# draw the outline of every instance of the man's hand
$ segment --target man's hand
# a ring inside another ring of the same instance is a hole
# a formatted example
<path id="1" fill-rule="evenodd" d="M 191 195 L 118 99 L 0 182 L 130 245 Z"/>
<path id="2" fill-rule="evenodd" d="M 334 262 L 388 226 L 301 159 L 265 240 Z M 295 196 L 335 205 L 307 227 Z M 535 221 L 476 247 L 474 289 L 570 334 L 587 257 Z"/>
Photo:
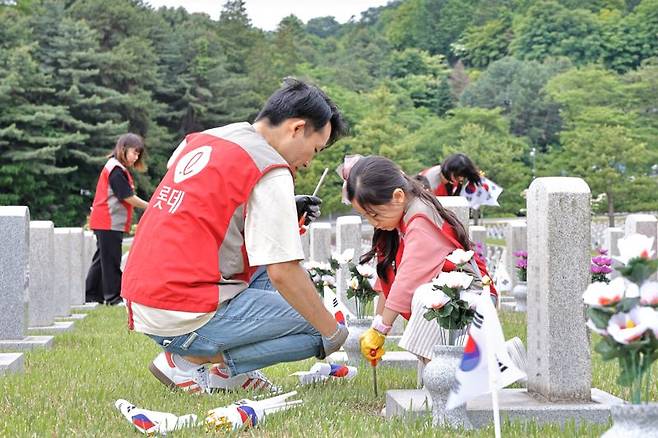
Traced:
<path id="1" fill-rule="evenodd" d="M 360 348 L 363 356 L 369 361 L 379 361 L 384 354 L 384 350 L 383 346 L 385 341 L 386 336 L 372 328 L 370 328 L 360 336 Z"/>
<path id="2" fill-rule="evenodd" d="M 303 225 L 307 225 L 311 222 L 316 219 L 320 216 L 320 206 L 322 202 L 321 198 L 316 196 L 308 195 L 296 195 L 295 200 L 298 218 L 298 222 L 302 217 L 305 213 L 306 215 Z"/>
<path id="3" fill-rule="evenodd" d="M 318 357 L 319 359 L 323 359 L 335 352 L 338 351 L 346 340 L 349 334 L 349 332 L 346 326 L 341 324 L 337 324 L 336 332 L 332 336 L 328 337 L 322 337 L 322 346 L 323 350 L 321 353 L 322 357 Z"/>

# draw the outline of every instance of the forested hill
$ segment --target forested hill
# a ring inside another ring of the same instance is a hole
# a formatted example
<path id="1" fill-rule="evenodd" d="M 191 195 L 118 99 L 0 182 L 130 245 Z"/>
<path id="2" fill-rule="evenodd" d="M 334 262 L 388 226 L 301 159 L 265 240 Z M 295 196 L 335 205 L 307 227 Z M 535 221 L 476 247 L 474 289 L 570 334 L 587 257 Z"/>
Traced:
<path id="1" fill-rule="evenodd" d="M 226 1 L 218 21 L 179 9 L 154 9 L 139 0 L 0 1 L 0 204 L 29 204 L 33 219 L 53 219 L 58 226 L 82 225 L 89 210 L 98 173 L 118 135 L 129 130 L 144 135 L 149 153 L 149 172 L 137 176 L 138 194 L 148 198 L 164 173 L 167 157 L 185 134 L 235 121 L 252 120 L 264 100 L 288 76 L 303 77 L 323 87 L 341 107 L 351 125 L 351 135 L 318 156 L 311 169 L 299 177 L 298 192 L 311 192 L 324 166 L 334 169 L 346 153 L 381 154 L 398 161 L 409 174 L 439 162 L 446 155 L 459 150 L 471 155 L 490 178 L 504 187 L 500 209 L 486 209 L 486 215 L 513 213 L 525 203 L 521 193 L 535 175 L 564 175 L 585 177 L 600 210 L 658 210 L 658 0 L 405 0 L 369 10 L 344 25 L 329 17 L 316 18 L 304 23 L 294 16 L 283 18 L 275 32 L 263 32 L 252 25 L 241 0 Z M 322 191 L 325 212 L 341 210 L 338 177 L 333 171 Z"/>

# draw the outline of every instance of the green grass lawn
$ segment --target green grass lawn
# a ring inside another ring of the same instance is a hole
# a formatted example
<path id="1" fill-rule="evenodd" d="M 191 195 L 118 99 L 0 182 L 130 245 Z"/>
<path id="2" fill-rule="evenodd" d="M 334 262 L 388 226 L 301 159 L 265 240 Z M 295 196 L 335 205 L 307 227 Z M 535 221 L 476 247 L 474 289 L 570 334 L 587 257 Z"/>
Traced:
<path id="1" fill-rule="evenodd" d="M 0 437 L 48 436 L 132 436 L 138 434 L 114 407 L 115 400 L 122 397 L 143 408 L 166 411 L 178 414 L 194 413 L 203 418 L 208 409 L 223 406 L 244 396 L 233 394 L 215 394 L 207 396 L 193 396 L 168 390 L 148 372 L 147 365 L 159 351 L 156 344 L 141 334 L 127 332 L 124 308 L 100 308 L 90 312 L 87 318 L 76 323 L 75 331 L 57 336 L 54 349 L 26 353 L 25 373 L 0 377 Z M 380 396 L 373 395 L 370 367 L 363 365 L 356 379 L 349 382 L 330 382 L 320 386 L 299 388 L 299 397 L 306 401 L 302 406 L 286 412 L 274 414 L 257 429 L 239 434 L 269 437 L 309 437 L 456 436 L 494 436 L 492 427 L 467 434 L 433 428 L 428 418 L 411 421 L 386 421 L 378 415 L 385 403 L 385 391 L 389 389 L 414 388 L 416 380 L 415 370 L 378 369 Z M 503 435 L 507 437 L 599 436 L 608 426 L 567 427 L 563 430 L 557 426 L 528 426 L 504 423 Z M 288 375 L 295 371 L 308 370 L 315 360 L 273 366 L 265 370 L 269 377 L 287 390 L 295 389 L 297 379 Z M 614 382 L 617 374 L 616 364 L 602 364 L 595 356 L 593 371 L 593 385 L 623 397 Z M 519 336 L 525 341 L 524 315 L 503 313 L 506 337 Z M 208 436 L 202 429 L 193 429 L 171 434 L 179 437 Z M 654 387 L 652 399 L 657 400 L 658 390 Z"/>

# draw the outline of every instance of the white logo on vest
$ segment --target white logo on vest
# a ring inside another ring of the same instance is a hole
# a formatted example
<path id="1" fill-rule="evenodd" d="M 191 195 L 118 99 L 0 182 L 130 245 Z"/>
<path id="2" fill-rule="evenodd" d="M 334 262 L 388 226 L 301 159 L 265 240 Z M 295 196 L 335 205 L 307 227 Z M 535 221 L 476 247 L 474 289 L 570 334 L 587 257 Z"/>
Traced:
<path id="1" fill-rule="evenodd" d="M 174 182 L 179 183 L 201 172 L 209 162 L 212 150 L 211 146 L 201 146 L 185 154 L 177 163 L 174 174 Z"/>

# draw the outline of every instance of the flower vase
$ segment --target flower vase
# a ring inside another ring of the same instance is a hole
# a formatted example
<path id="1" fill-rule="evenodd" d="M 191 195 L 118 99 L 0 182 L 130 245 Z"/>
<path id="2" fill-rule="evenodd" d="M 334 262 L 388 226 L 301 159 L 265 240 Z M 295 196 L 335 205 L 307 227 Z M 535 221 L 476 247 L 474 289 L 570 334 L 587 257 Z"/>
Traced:
<path id="1" fill-rule="evenodd" d="M 343 346 L 343 348 L 347 356 L 347 363 L 352 366 L 358 366 L 363 358 L 360 349 L 360 336 L 372 326 L 372 318 L 362 318 L 358 319 L 351 319 L 346 322 L 349 330 L 349 334 Z"/>
<path id="2" fill-rule="evenodd" d="M 649 403 L 647 404 L 629 404 L 615 405 L 611 406 L 611 412 L 613 420 L 613 426 L 601 436 L 603 438 L 647 438 L 655 435 L 658 430 L 658 403 Z"/>
<path id="3" fill-rule="evenodd" d="M 512 291 L 512 295 L 514 296 L 516 303 L 515 307 L 515 311 L 520 312 L 527 312 L 527 296 L 528 292 L 527 281 L 519 281 L 514 287 Z"/>
<path id="4" fill-rule="evenodd" d="M 432 399 L 433 426 L 455 428 L 472 429 L 473 427 L 468 418 L 466 410 L 466 403 L 451 410 L 445 408 L 451 389 L 456 384 L 455 379 L 455 373 L 458 367 L 464 351 L 464 347 L 451 345 L 435 345 L 433 351 L 433 358 L 425 367 L 423 374 L 423 381 Z"/>

